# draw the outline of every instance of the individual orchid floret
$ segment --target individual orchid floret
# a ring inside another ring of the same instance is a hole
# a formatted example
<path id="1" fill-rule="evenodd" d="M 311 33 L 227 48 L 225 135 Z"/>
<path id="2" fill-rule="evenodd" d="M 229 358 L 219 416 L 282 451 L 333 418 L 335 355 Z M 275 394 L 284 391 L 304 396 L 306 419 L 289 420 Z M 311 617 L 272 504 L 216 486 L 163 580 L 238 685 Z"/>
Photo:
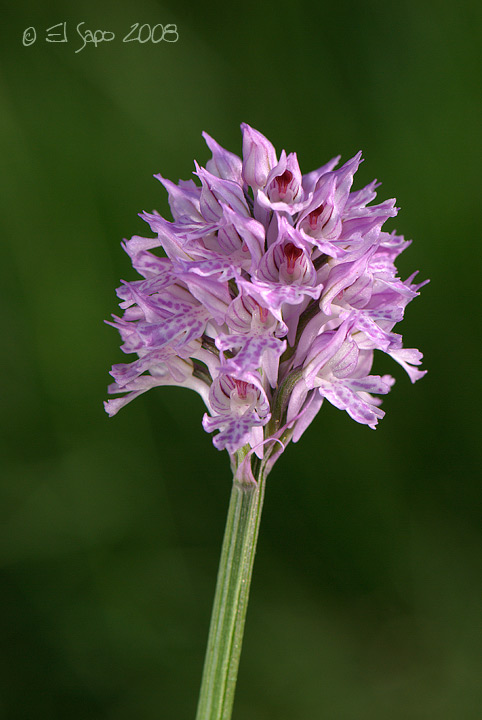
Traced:
<path id="1" fill-rule="evenodd" d="M 104 403 L 105 410 L 111 416 L 115 415 L 120 409 L 140 395 L 154 387 L 167 386 L 185 387 L 197 391 L 201 396 L 207 405 L 209 401 L 209 388 L 204 381 L 193 374 L 194 362 L 189 360 L 183 360 L 179 357 L 164 362 L 150 358 L 146 364 L 149 370 L 149 374 L 140 374 L 126 382 L 126 376 L 122 378 L 121 382 L 112 383 L 108 388 L 108 392 L 112 394 L 125 393 L 122 397 L 111 399 Z M 118 377 L 121 372 L 119 366 L 114 366 L 111 374 Z"/>
<path id="2" fill-rule="evenodd" d="M 202 135 L 212 153 L 212 159 L 206 163 L 206 169 L 212 174 L 224 179 L 233 181 L 239 185 L 242 185 L 242 161 L 238 156 L 224 149 L 211 137 L 204 131 Z"/>
<path id="3" fill-rule="evenodd" d="M 377 407 L 378 401 L 372 398 L 369 393 L 387 394 L 395 380 L 389 376 L 380 377 L 366 374 L 363 361 L 357 341 L 356 324 L 357 316 L 354 312 L 343 322 L 337 330 L 327 331 L 318 336 L 310 349 L 306 360 L 304 372 L 304 381 L 308 389 L 317 388 L 321 396 L 340 409 L 346 410 L 351 417 L 360 423 L 366 424 L 373 429 L 384 413 Z"/>
<path id="4" fill-rule="evenodd" d="M 353 176 L 361 162 L 361 152 L 336 171 L 328 172 L 320 176 L 314 188 L 311 201 L 300 215 L 298 227 L 314 238 L 323 238 L 329 240 L 336 240 L 341 232 L 342 217 L 353 180 Z"/>
<path id="5" fill-rule="evenodd" d="M 278 240 L 269 248 L 259 265 L 258 272 L 258 277 L 265 281 L 286 286 L 312 286 L 316 285 L 316 272 L 311 258 L 311 254 L 303 244 L 298 242 L 288 234 L 280 236 Z"/>
<path id="6" fill-rule="evenodd" d="M 267 178 L 265 190 L 259 189 L 256 196 L 257 202 L 264 208 L 288 213 L 292 215 L 298 212 L 306 204 L 302 184 L 302 177 L 297 159 L 296 154 L 292 153 L 287 156 L 284 149 L 281 154 L 279 163 L 272 169 Z"/>
<path id="7" fill-rule="evenodd" d="M 243 157 L 242 172 L 244 180 L 254 191 L 265 186 L 270 172 L 277 164 L 277 158 L 275 149 L 269 140 L 262 134 L 245 123 L 241 125 L 243 134 Z"/>
<path id="8" fill-rule="evenodd" d="M 252 297 L 243 293 L 233 300 L 226 316 L 226 321 L 232 333 L 220 336 L 215 341 L 217 348 L 221 351 L 229 351 L 229 357 L 223 355 L 223 371 L 241 376 L 248 372 L 255 372 L 258 368 L 263 367 L 271 387 L 275 387 L 278 378 L 279 358 L 286 349 L 286 341 L 279 339 L 287 334 L 287 326 L 283 323 L 278 321 L 269 309 L 261 305 Z"/>
<path id="9" fill-rule="evenodd" d="M 382 229 L 385 220 L 398 214 L 394 199 L 373 205 L 379 184 L 375 180 L 359 190 L 351 190 L 361 158 L 360 152 L 336 170 L 339 156 L 303 176 L 295 153 L 282 150 L 279 156 L 268 138 L 244 123 L 242 158 L 226 150 L 204 132 L 204 137 L 212 156 L 203 167 L 195 163 L 194 179 L 175 183 L 157 175 L 167 192 L 173 220 L 167 220 L 155 211 L 141 214 L 155 235 L 154 239 L 135 236 L 122 244 L 142 279 L 124 282 L 117 291 L 123 315 L 110 323 L 120 331 L 123 352 L 137 354 L 135 361 L 113 365 L 109 393 L 120 396 L 105 403 L 109 416 L 153 386 L 175 385 L 197 391 L 208 408 L 202 422 L 205 431 L 214 433 L 214 447 L 228 450 L 234 469 L 248 482 L 252 482 L 251 459 L 258 458 L 268 472 L 289 441 L 298 441 L 326 400 L 358 422 L 374 428 L 383 416 L 378 395 L 388 394 L 394 382 L 392 376 L 372 374 L 374 354 L 379 350 L 404 368 L 413 383 L 426 373 L 419 368 L 422 356 L 418 350 L 404 347 L 401 334 L 393 329 L 403 318 L 406 307 L 425 283 L 414 282 L 415 273 L 403 281 L 398 275 L 394 261 L 411 242 Z"/>
<path id="10" fill-rule="evenodd" d="M 283 150 L 278 164 L 271 172 L 267 179 L 266 193 L 272 203 L 277 203 L 281 202 L 291 204 L 295 202 L 301 198 L 303 192 L 302 187 L 302 178 L 297 159 L 296 153 L 290 153 L 287 157 L 284 150 Z M 282 205 L 279 209 L 283 209 Z"/>
<path id="11" fill-rule="evenodd" d="M 201 181 L 202 185 L 202 189 L 200 199 L 200 210 L 203 218 L 214 221 L 218 221 L 223 215 L 222 202 L 240 215 L 248 217 L 249 213 L 247 203 L 242 189 L 237 183 L 230 180 L 222 179 L 204 169 L 199 167 L 196 162 L 196 173 Z"/>
<path id="12" fill-rule="evenodd" d="M 204 415 L 203 422 L 204 429 L 209 432 L 220 430 L 214 438 L 214 444 L 219 449 L 227 449 L 232 454 L 249 442 L 252 447 L 262 446 L 263 435 L 262 428 L 270 419 L 270 408 L 268 399 L 261 382 L 253 373 L 245 372 L 243 379 L 227 374 L 221 374 L 214 381 L 209 392 L 209 405 L 213 416 Z"/>

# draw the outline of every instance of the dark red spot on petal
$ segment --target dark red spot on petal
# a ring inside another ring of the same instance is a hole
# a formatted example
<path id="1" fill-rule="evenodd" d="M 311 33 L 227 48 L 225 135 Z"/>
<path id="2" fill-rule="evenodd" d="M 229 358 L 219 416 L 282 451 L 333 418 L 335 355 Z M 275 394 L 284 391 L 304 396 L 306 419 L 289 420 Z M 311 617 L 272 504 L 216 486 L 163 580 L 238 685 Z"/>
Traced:
<path id="1" fill-rule="evenodd" d="M 285 170 L 283 174 L 275 178 L 275 181 L 278 187 L 280 197 L 285 196 L 287 192 L 289 184 L 293 178 L 293 174 L 289 170 Z"/>
<path id="2" fill-rule="evenodd" d="M 291 242 L 289 242 L 284 246 L 283 250 L 287 263 L 287 270 L 289 273 L 293 273 L 297 261 L 299 257 L 303 254 L 303 250 L 295 245 Z"/>
<path id="3" fill-rule="evenodd" d="M 325 208 L 323 204 L 322 203 L 319 207 L 312 211 L 308 214 L 308 221 L 311 228 L 311 229 L 315 229 L 316 227 L 317 221 L 319 217 L 323 212 Z"/>

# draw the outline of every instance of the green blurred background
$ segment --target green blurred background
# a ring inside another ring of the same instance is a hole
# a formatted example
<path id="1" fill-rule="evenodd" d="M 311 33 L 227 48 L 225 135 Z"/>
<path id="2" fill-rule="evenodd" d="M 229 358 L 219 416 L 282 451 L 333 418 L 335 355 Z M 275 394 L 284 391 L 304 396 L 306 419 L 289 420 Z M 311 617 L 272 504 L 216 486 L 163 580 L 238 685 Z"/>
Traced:
<path id="1" fill-rule="evenodd" d="M 429 374 L 413 387 L 401 368 L 382 357 L 376 371 L 395 373 L 398 382 L 384 404 L 387 415 L 375 433 L 327 404 L 300 443 L 289 448 L 269 479 L 234 715 L 235 720 L 432 720 L 479 719 L 482 715 L 482 598 L 479 455 L 480 301 L 480 2 L 373 1 L 234 3 L 141 0 L 7 3 L 1 2 L 0 72 L 2 361 L 2 522 L 0 534 L 2 655 L 0 717 L 16 720 L 194 719 L 219 551 L 230 489 L 229 462 L 201 429 L 202 403 L 198 396 L 176 389 L 153 390 L 109 421 L 102 408 L 111 363 L 124 361 L 117 333 L 102 323 L 118 307 L 114 291 L 120 280 L 136 278 L 119 243 L 126 236 L 151 233 L 137 215 L 141 210 L 168 212 L 164 189 L 151 175 L 189 179 L 194 158 L 204 164 L 209 155 L 200 135 L 203 129 L 235 153 L 241 150 L 240 122 L 246 121 L 267 135 L 279 150 L 296 151 L 305 173 L 340 152 L 345 160 L 362 148 L 365 160 L 357 176 L 356 188 L 378 177 L 380 200 L 395 196 L 402 211 L 389 226 L 415 241 L 398 262 L 403 278 L 417 269 L 432 281 L 409 308 L 401 329 L 407 346 L 422 348 Z M 180 41 L 155 45 L 120 41 L 134 23 L 177 23 Z M 83 49 L 74 27 L 83 20 L 85 28 L 115 31 L 116 41 Z M 66 21 L 68 43 L 46 43 L 46 28 Z M 37 43 L 24 47 L 21 34 L 29 25 L 37 28 Z"/>

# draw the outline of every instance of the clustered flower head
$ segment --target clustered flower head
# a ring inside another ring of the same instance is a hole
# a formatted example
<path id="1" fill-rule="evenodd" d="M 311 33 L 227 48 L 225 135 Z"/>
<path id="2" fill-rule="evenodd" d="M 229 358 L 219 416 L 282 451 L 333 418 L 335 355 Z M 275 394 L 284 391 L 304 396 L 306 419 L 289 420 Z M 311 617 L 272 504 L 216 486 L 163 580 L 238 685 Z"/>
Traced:
<path id="1" fill-rule="evenodd" d="M 138 354 L 135 362 L 112 366 L 109 393 L 124 395 L 104 403 L 110 416 L 137 396 L 155 386 L 174 385 L 195 389 L 208 407 L 202 423 L 218 449 L 228 449 L 235 468 L 253 454 L 271 465 L 290 439 L 296 442 L 315 417 L 325 399 L 372 429 L 383 415 L 377 395 L 388 393 L 395 380 L 390 375 L 371 375 L 374 349 L 388 354 L 405 369 L 413 383 L 422 376 L 420 351 L 403 347 L 401 336 L 392 329 L 403 317 L 404 309 L 424 283 L 413 283 L 416 272 L 405 281 L 398 278 L 394 260 L 411 243 L 398 234 L 381 231 L 385 220 L 398 214 L 393 199 L 374 205 L 376 181 L 352 193 L 353 177 L 361 161 L 361 152 L 336 170 L 340 157 L 303 176 L 295 152 L 278 156 L 267 137 L 243 123 L 243 159 L 221 147 L 211 136 L 202 133 L 212 154 L 204 169 L 195 163 L 197 180 L 173 182 L 156 175 L 168 192 L 173 223 L 156 212 L 142 214 L 156 238 L 133 237 L 123 245 L 142 280 L 124 282 L 117 291 L 124 314 L 111 323 L 120 331 L 123 352 Z"/>

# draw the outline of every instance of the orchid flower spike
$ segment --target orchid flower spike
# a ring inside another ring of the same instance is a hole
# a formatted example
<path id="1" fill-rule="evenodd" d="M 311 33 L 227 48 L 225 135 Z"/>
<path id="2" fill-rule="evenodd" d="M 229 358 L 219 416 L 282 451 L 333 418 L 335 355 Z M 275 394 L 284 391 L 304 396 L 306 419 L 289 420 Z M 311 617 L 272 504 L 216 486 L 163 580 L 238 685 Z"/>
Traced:
<path id="1" fill-rule="evenodd" d="M 398 214 L 394 199 L 374 205 L 376 181 L 357 191 L 352 191 L 353 177 L 361 161 L 361 152 L 337 169 L 338 158 L 303 176 L 295 153 L 277 155 L 274 146 L 259 132 L 243 122 L 243 159 L 224 149 L 204 132 L 212 157 L 203 169 L 196 164 L 196 179 L 175 183 L 158 176 L 168 193 L 173 222 L 155 213 L 141 215 L 156 236 L 152 238 L 133 237 L 123 245 L 141 279 L 125 283 L 117 290 L 123 315 L 110 322 L 121 333 L 123 352 L 137 354 L 136 361 L 112 366 L 109 393 L 121 396 L 104 403 L 109 416 L 151 387 L 176 384 L 199 392 L 208 410 L 201 423 L 207 432 L 214 432 L 214 447 L 227 450 L 234 466 L 250 478 L 250 457 L 263 458 L 268 470 L 290 441 L 298 441 L 326 400 L 358 421 L 374 429 L 383 414 L 378 396 L 390 392 L 394 378 L 370 374 L 375 350 L 388 354 L 405 369 L 413 383 L 423 376 L 420 351 L 402 346 L 402 337 L 392 329 L 403 317 L 405 308 L 425 283 L 414 283 L 414 274 L 402 282 L 393 261 L 411 243 L 398 235 L 381 230 L 385 220 Z"/>

